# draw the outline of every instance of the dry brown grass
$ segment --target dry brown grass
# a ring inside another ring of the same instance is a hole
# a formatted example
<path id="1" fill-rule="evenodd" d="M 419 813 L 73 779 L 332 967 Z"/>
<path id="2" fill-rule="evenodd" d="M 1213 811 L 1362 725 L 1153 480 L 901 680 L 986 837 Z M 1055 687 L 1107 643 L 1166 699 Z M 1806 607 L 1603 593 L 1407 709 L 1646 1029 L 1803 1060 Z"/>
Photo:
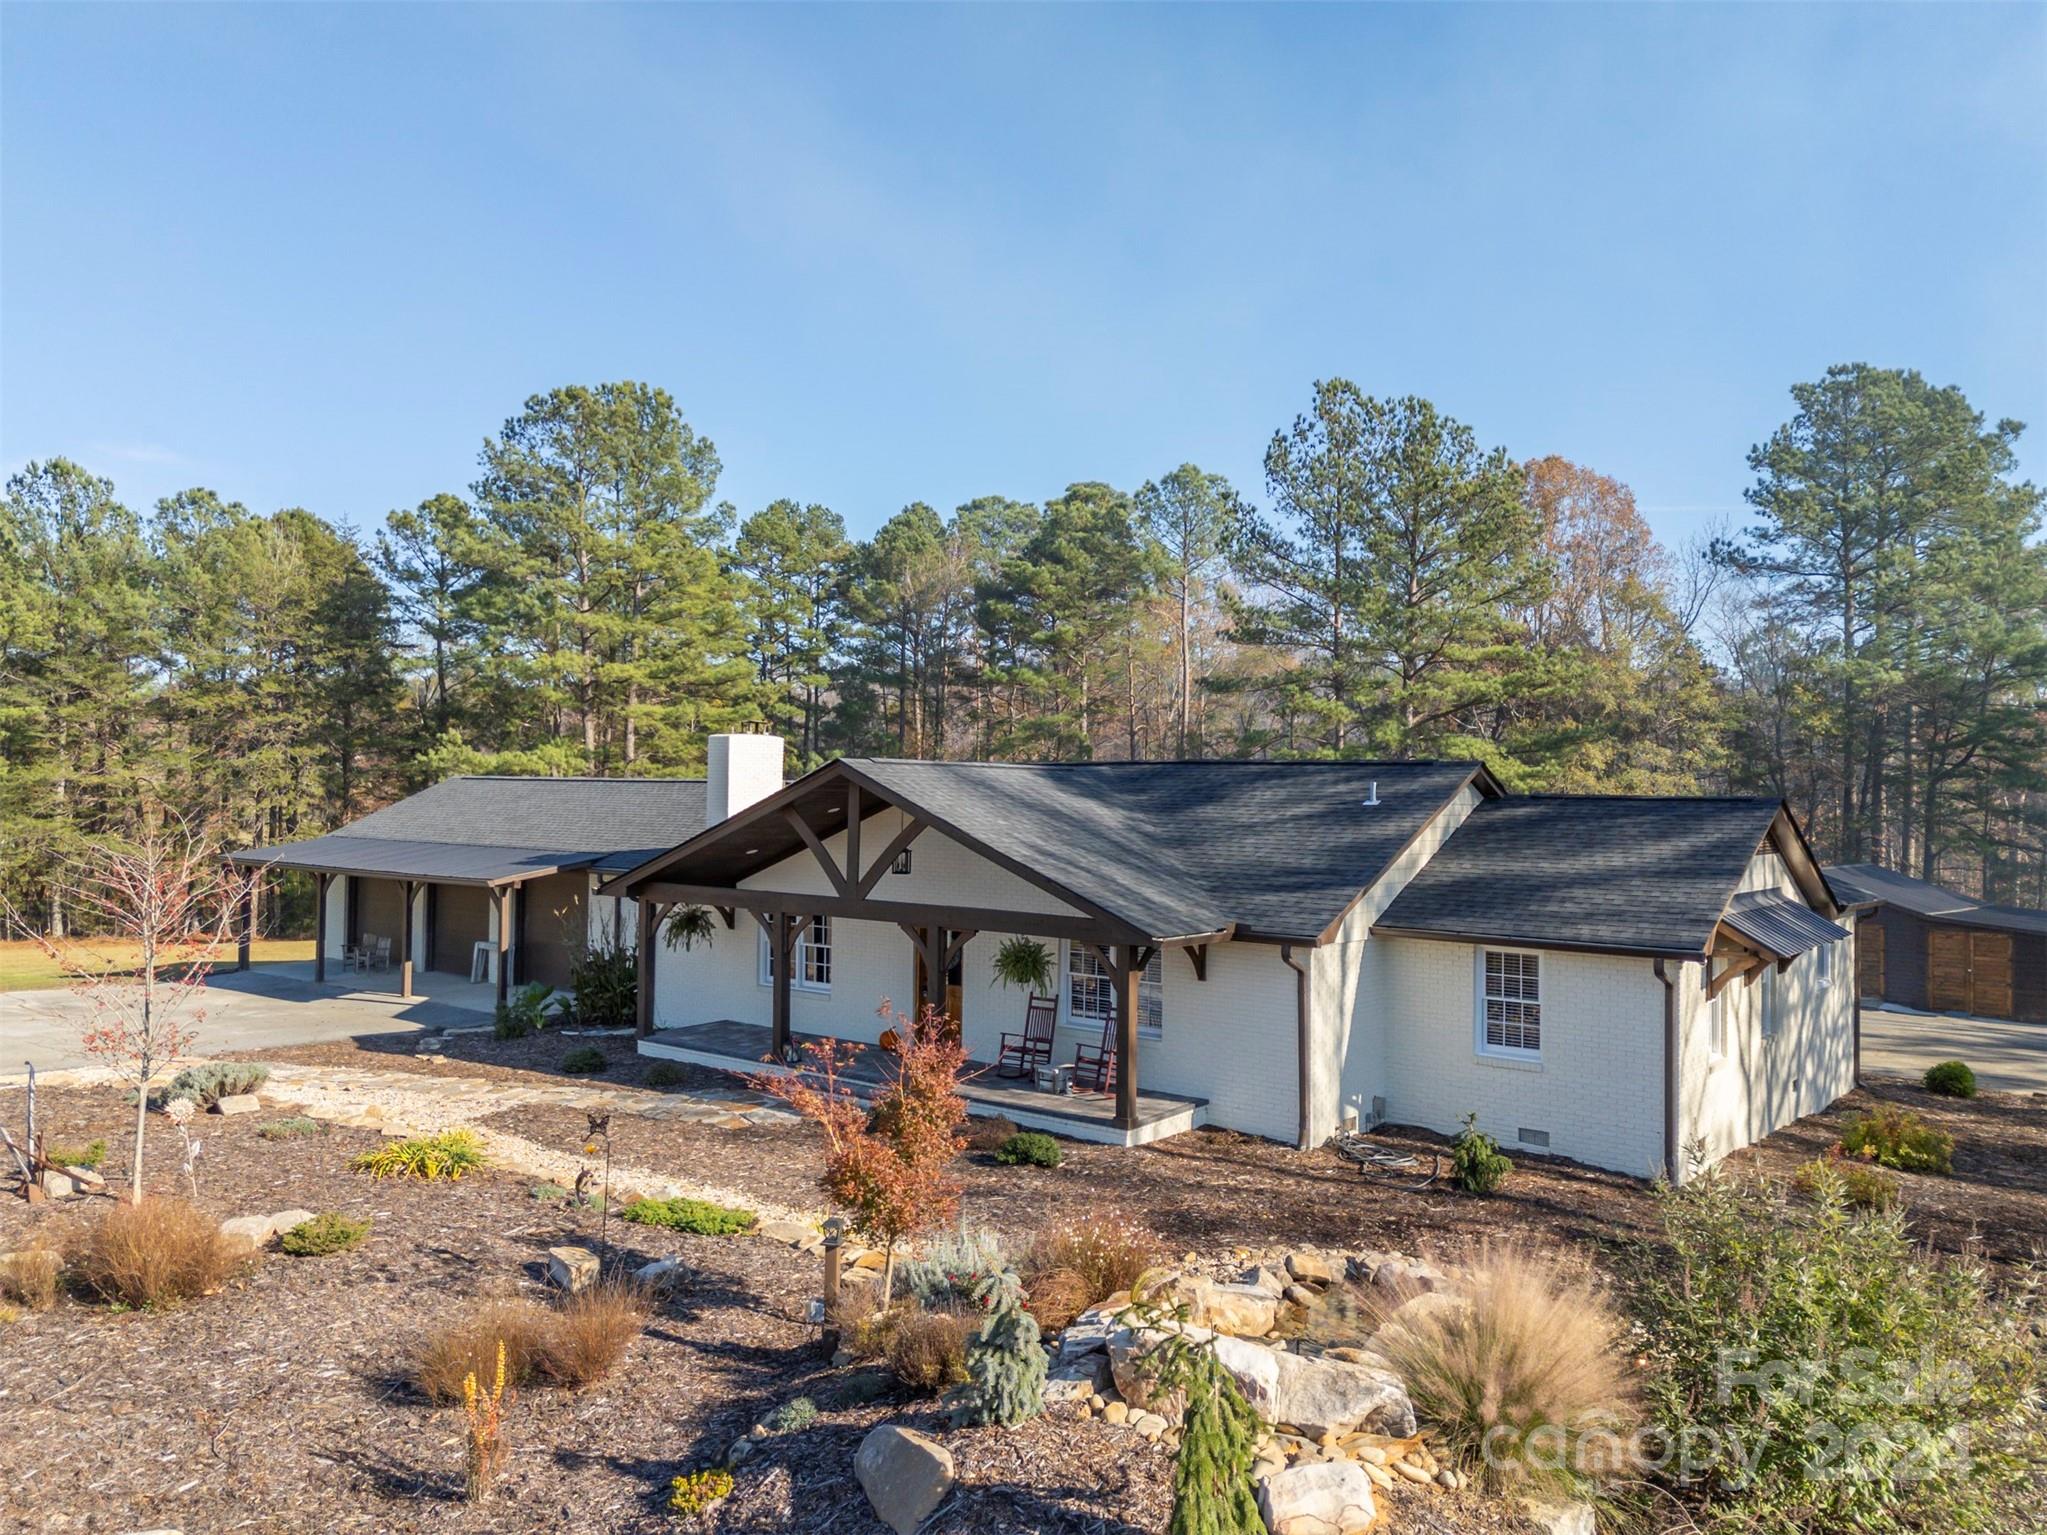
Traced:
<path id="1" fill-rule="evenodd" d="M 45 1310 L 54 1303 L 58 1290 L 61 1258 L 55 1250 L 38 1239 L 0 1261 L 0 1301 L 11 1302 L 30 1311 Z"/>
<path id="2" fill-rule="evenodd" d="M 1587 1259 L 1518 1241 L 1486 1241 L 1462 1259 L 1463 1281 L 1453 1296 L 1409 1289 L 1371 1298 L 1382 1324 L 1372 1344 L 1402 1375 L 1419 1416 L 1434 1429 L 1437 1443 L 1471 1465 L 1494 1488 L 1512 1479 L 1570 1492 L 1587 1478 L 1622 1469 L 1620 1438 L 1638 1417 L 1639 1400 L 1624 1349 L 1624 1320 Z"/>
<path id="3" fill-rule="evenodd" d="M 516 1387 L 527 1383 L 533 1376 L 555 1318 L 546 1307 L 525 1298 L 492 1297 L 478 1302 L 430 1338 L 413 1366 L 412 1380 L 434 1402 L 445 1404 L 462 1402 L 464 1378 L 473 1375 L 480 1382 L 489 1382 L 495 1375 L 499 1342 L 504 1344 L 507 1382 Z"/>
<path id="4" fill-rule="evenodd" d="M 1020 1265 L 1032 1293 L 1040 1277 L 1062 1270 L 1073 1274 L 1088 1295 L 1079 1310 L 1131 1287 L 1145 1271 L 1159 1263 L 1165 1254 L 1159 1238 L 1145 1226 L 1114 1210 L 1063 1211 L 1033 1239 Z"/>
<path id="5" fill-rule="evenodd" d="M 891 1372 L 906 1387 L 932 1396 L 967 1381 L 965 1361 L 968 1340 L 978 1325 L 978 1319 L 948 1311 L 925 1311 L 912 1306 L 901 1306 L 882 1317 L 882 1351 Z"/>
<path id="6" fill-rule="evenodd" d="M 216 1220 L 182 1200 L 153 1195 L 138 1203 L 116 1202 L 80 1239 L 70 1254 L 70 1267 L 84 1286 L 106 1301 L 137 1307 L 159 1306 L 208 1294 L 220 1288 L 249 1260 L 246 1248 L 224 1237 Z"/>
<path id="7" fill-rule="evenodd" d="M 1065 1328 L 1099 1297 L 1091 1293 L 1092 1287 L 1083 1275 L 1072 1269 L 1052 1268 L 1034 1275 L 1027 1289 L 1027 1305 L 1042 1332 L 1049 1333 Z"/>
<path id="8" fill-rule="evenodd" d="M 628 1347 L 643 1332 L 653 1307 L 645 1289 L 629 1280 L 607 1279 L 565 1299 L 549 1316 L 534 1365 L 540 1377 L 576 1390 L 602 1379 L 616 1365 Z"/>

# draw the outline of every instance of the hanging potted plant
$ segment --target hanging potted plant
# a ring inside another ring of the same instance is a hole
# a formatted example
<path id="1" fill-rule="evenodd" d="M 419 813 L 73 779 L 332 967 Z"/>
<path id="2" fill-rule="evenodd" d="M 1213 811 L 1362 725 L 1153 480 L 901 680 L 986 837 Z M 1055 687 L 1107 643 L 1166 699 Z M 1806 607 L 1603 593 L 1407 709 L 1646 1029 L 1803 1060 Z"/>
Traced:
<path id="1" fill-rule="evenodd" d="M 1053 960 L 1049 948 L 1042 941 L 1019 935 L 1005 940 L 998 948 L 993 958 L 993 972 L 996 981 L 1006 987 L 1016 986 L 1039 992 L 1051 991 Z"/>

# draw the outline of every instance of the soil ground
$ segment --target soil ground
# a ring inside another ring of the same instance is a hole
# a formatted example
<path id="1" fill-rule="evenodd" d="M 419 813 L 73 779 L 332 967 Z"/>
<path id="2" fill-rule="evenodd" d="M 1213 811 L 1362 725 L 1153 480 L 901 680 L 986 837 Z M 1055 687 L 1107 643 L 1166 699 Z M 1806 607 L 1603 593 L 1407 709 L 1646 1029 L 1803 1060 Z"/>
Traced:
<path id="1" fill-rule="evenodd" d="M 860 1435 L 882 1418 L 941 1426 L 935 1403 L 909 1401 L 875 1374 L 829 1368 L 830 1341 L 803 1316 L 818 1286 L 817 1260 L 763 1240 L 697 1238 L 609 1225 L 621 1262 L 678 1254 L 693 1272 L 609 1378 L 578 1394 L 536 1387 L 519 1396 L 508 1421 L 512 1452 L 497 1501 L 480 1507 L 461 1502 L 461 1414 L 426 1403 L 406 1381 L 407 1364 L 429 1334 L 480 1295 L 539 1290 L 546 1247 L 565 1240 L 597 1241 L 595 1215 L 534 1200 L 529 1180 L 487 1172 L 453 1185 L 374 1182 L 347 1167 L 378 1135 L 340 1127 L 293 1140 L 260 1140 L 257 1117 L 201 1119 L 200 1204 L 220 1217 L 300 1206 L 373 1218 L 372 1237 L 356 1252 L 318 1260 L 266 1255 L 218 1294 L 170 1311 L 120 1314 L 70 1296 L 0 1331 L 0 1531 L 665 1531 L 668 1480 L 722 1459 L 727 1446 L 781 1401 L 807 1393 L 823 1412 L 813 1429 L 761 1443 L 710 1531 L 882 1532 L 847 1474 Z M 1452 1251 L 1465 1238 L 1515 1231 L 1612 1250 L 1654 1233 L 1654 1196 L 1638 1181 L 1569 1164 L 1525 1159 L 1499 1196 L 1479 1201 L 1439 1188 L 1413 1194 L 1370 1182 L 1338 1158 L 1209 1130 L 1134 1152 L 1069 1144 L 1059 1170 L 1003 1169 L 982 1153 L 964 1158 L 964 1218 L 1021 1239 L 1065 1208 L 1117 1208 L 1153 1226 L 1166 1253 L 1300 1244 Z M 963 1483 L 927 1528 L 934 1535 L 1014 1531 L 1163 1532 L 1170 1500 L 1168 1456 L 1126 1431 L 1062 1416 L 1013 1431 L 946 1431 Z M 2016 1264 L 2047 1248 L 2047 1102 L 1998 1094 L 1962 1104 L 1883 1082 L 1739 1159 L 1784 1174 L 1831 1143 L 1845 1112 L 1881 1097 L 1906 1101 L 1957 1137 L 1953 1179 L 1902 1177 L 1914 1227 L 1934 1246 Z M 728 1127 L 617 1114 L 612 1122 L 616 1160 L 741 1187 L 778 1202 L 815 1207 L 816 1136 L 807 1126 Z M 298 1047 L 271 1058 L 530 1081 L 577 1041 L 454 1036 L 443 1066 L 373 1040 Z M 47 1088 L 42 1109 L 54 1140 L 110 1139 L 109 1180 L 124 1178 L 126 1110 L 114 1088 Z M 1493 1505 L 1465 1495 L 1401 1493 L 1385 1529 L 1462 1535 L 1515 1528 Z M 39 1209 L 0 1201 L 0 1248 L 67 1240 L 105 1207 L 95 1200 Z M 576 1110 L 525 1107 L 488 1121 L 568 1149 L 587 1128 Z M 602 1041 L 613 1064 L 600 1080 L 628 1096 L 652 1090 L 628 1040 Z M 149 1186 L 173 1192 L 175 1135 L 152 1119 Z M 1443 1143 L 1418 1131 L 1382 1136 L 1432 1157 Z M 686 1072 L 680 1088 L 730 1084 L 729 1077 Z"/>

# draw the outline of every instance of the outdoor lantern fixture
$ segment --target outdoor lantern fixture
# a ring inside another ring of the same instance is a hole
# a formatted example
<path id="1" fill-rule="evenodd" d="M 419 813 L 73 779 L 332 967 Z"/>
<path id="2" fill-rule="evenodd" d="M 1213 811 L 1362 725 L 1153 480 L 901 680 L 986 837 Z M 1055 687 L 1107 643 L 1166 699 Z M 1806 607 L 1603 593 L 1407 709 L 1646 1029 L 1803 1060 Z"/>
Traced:
<path id="1" fill-rule="evenodd" d="M 900 875 L 906 875 L 911 872 L 912 864 L 912 857 L 911 850 L 905 849 L 897 857 L 891 867 L 890 873 Z"/>

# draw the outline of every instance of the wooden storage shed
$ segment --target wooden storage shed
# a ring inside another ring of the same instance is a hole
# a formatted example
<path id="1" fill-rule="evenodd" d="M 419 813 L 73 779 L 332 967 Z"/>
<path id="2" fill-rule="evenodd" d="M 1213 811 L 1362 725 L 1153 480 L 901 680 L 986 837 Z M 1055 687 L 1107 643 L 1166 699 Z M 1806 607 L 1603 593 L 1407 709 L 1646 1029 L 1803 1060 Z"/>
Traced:
<path id="1" fill-rule="evenodd" d="M 1825 872 L 1834 889 L 1863 913 L 1857 925 L 1857 978 L 1861 996 L 1922 1010 L 2047 1023 L 2047 910 L 1982 902 L 1937 885 L 1869 864 L 1830 865 Z"/>

